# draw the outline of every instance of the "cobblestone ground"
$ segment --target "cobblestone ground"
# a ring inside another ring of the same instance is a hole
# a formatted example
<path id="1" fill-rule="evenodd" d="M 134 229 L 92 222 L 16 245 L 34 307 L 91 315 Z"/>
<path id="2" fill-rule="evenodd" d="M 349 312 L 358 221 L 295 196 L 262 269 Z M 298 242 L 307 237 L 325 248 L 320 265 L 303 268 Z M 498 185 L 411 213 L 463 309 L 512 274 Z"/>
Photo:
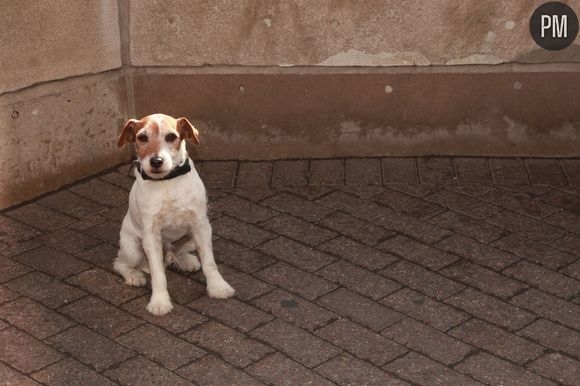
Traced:
<path id="1" fill-rule="evenodd" d="M 151 290 L 127 287 L 111 269 L 132 180 L 124 166 L 0 214 L 0 380 L 2 384 L 97 385 L 123 384 L 274 385 L 472 385 L 579 385 L 580 376 L 580 160 L 407 158 L 258 162 L 206 162 L 197 164 L 209 192 L 215 254 L 226 279 L 238 290 L 235 299 L 216 302 L 205 295 L 202 274 L 168 273 L 169 289 L 176 307 L 167 317 L 153 317 L 144 310 Z"/>

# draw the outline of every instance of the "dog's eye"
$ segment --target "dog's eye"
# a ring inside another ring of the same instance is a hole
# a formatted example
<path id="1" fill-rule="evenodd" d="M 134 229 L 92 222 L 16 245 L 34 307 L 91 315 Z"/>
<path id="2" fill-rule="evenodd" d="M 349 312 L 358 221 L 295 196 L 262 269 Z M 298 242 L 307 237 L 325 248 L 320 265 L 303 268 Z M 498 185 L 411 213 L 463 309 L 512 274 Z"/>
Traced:
<path id="1" fill-rule="evenodd" d="M 173 133 L 169 133 L 171 134 L 167 134 L 167 137 L 166 135 L 165 139 L 167 142 L 172 142 L 176 140 L 177 139 L 177 135 Z"/>
<path id="2" fill-rule="evenodd" d="M 142 134 L 138 136 L 137 139 L 140 142 L 144 142 L 144 143 L 148 142 L 148 136 L 144 134 Z"/>

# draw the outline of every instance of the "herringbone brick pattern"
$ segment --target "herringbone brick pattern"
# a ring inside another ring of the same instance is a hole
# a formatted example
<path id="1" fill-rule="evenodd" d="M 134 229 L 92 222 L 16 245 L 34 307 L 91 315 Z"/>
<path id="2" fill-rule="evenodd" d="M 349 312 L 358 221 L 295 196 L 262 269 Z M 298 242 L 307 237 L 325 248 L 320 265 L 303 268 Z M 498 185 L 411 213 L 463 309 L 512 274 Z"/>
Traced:
<path id="1" fill-rule="evenodd" d="M 580 372 L 580 160 L 451 158 L 289 160 L 270 162 L 198 162 L 197 167 L 208 189 L 216 258 L 226 279 L 237 289 L 236 298 L 221 302 L 206 297 L 202 274 L 168 273 L 169 290 L 176 309 L 166 317 L 153 317 L 145 309 L 150 289 L 127 287 L 111 268 L 132 182 L 124 166 L 0 214 L 0 384 L 95 385 L 187 385 L 391 385 L 579 385 Z"/>

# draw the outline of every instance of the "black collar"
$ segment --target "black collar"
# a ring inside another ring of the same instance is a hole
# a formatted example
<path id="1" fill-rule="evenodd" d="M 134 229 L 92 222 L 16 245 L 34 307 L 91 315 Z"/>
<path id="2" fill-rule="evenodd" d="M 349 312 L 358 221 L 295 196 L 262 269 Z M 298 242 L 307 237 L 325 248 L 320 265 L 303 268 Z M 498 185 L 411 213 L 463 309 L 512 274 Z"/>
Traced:
<path id="1" fill-rule="evenodd" d="M 191 171 L 191 167 L 188 159 L 181 165 L 179 165 L 170 171 L 165 177 L 157 179 L 152 178 L 145 173 L 142 169 L 139 160 L 133 160 L 133 164 L 137 169 L 141 175 L 144 181 L 145 180 L 158 181 L 169 180 L 174 178 L 188 173 Z"/>

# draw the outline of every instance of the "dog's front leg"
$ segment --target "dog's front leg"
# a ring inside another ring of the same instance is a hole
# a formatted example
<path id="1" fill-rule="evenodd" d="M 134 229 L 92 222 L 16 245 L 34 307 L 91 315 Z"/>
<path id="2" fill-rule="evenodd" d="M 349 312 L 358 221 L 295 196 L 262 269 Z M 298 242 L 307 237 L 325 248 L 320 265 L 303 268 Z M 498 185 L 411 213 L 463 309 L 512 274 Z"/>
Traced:
<path id="1" fill-rule="evenodd" d="M 153 314 L 158 316 L 165 315 L 173 309 L 167 288 L 167 282 L 165 274 L 165 269 L 163 257 L 163 250 L 160 231 L 153 226 L 148 226 L 145 230 L 143 237 L 143 247 L 147 256 L 151 278 L 152 295 L 149 303 L 146 309 Z"/>
<path id="2" fill-rule="evenodd" d="M 201 261 L 202 270 L 206 278 L 208 295 L 213 298 L 225 299 L 233 296 L 235 291 L 223 278 L 219 271 L 215 262 L 212 247 L 212 231 L 207 217 L 203 215 L 203 218 L 197 218 L 192 227 L 192 231 L 193 235 Z"/>

